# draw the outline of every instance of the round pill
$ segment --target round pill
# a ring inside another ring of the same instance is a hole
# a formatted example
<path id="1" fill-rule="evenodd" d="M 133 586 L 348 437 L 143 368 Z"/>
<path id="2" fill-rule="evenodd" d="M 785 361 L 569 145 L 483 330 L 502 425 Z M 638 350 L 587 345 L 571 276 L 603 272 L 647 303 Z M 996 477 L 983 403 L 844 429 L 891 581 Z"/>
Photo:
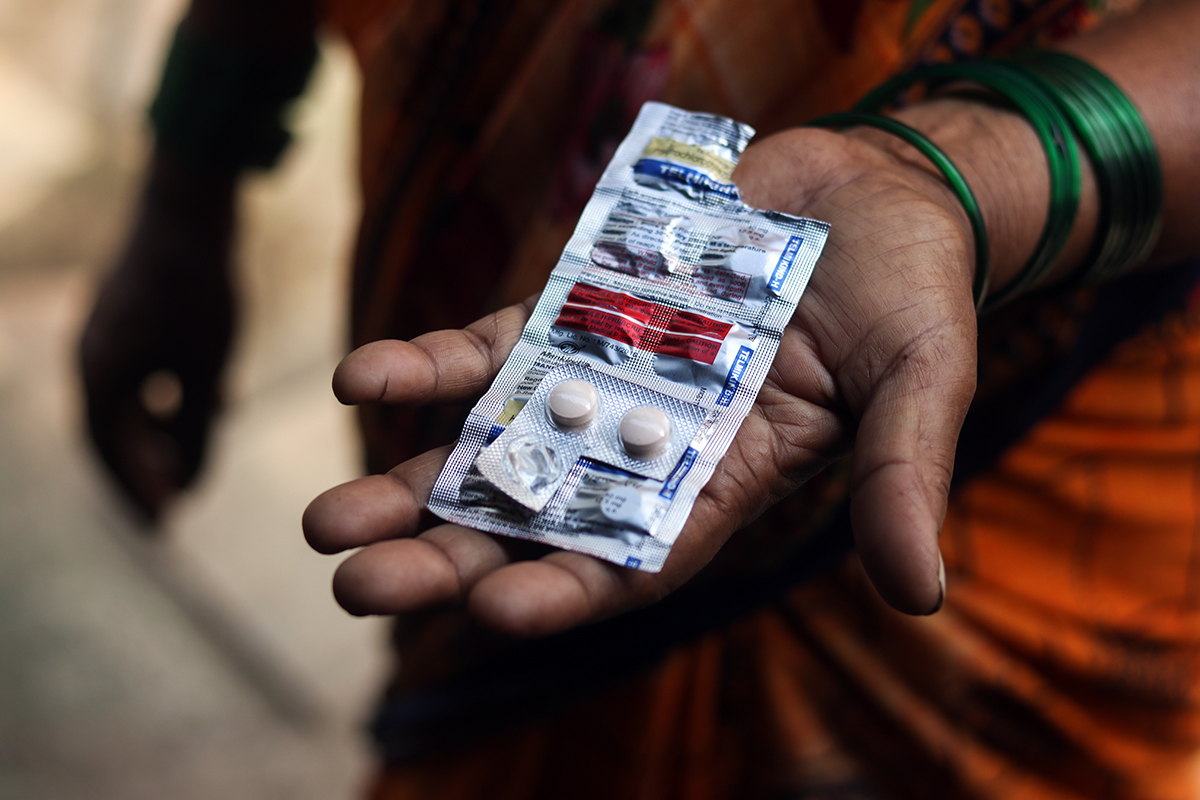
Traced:
<path id="1" fill-rule="evenodd" d="M 598 393 L 591 384 L 582 380 L 567 380 L 559 383 L 551 389 L 547 397 L 547 408 L 552 421 L 559 427 L 570 429 L 581 428 L 590 424 L 597 414 L 599 403 Z"/>
<path id="2" fill-rule="evenodd" d="M 635 408 L 626 413 L 620 421 L 618 431 L 622 444 L 629 455 L 641 459 L 649 459 L 661 455 L 665 450 L 670 438 L 671 424 L 665 413 L 656 407 L 645 406 Z"/>

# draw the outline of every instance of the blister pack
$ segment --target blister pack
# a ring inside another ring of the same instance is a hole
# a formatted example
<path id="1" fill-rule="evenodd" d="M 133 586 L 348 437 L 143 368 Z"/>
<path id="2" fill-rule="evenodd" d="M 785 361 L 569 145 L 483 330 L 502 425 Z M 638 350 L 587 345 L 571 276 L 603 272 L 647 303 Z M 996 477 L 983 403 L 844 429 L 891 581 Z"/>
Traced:
<path id="1" fill-rule="evenodd" d="M 741 202 L 730 176 L 754 129 L 729 119 L 648 102 L 605 171 L 514 350 L 490 388 L 468 416 L 461 437 L 435 485 L 428 508 L 446 520 L 482 530 L 539 541 L 648 571 L 659 571 L 698 497 L 752 406 L 829 232 L 825 223 L 752 208 Z"/>

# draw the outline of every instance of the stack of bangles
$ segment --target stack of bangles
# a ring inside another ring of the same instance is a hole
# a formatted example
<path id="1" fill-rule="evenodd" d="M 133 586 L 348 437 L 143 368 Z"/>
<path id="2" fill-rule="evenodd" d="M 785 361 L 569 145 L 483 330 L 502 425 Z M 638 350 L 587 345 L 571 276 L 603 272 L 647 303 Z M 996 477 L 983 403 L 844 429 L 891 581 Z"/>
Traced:
<path id="1" fill-rule="evenodd" d="M 1099 195 L 1098 234 L 1078 274 L 1082 282 L 1095 282 L 1118 276 L 1146 259 L 1155 243 L 1162 221 L 1162 178 L 1155 148 L 1142 118 L 1128 97 L 1105 75 L 1079 59 L 1058 51 L 1039 51 L 1009 60 L 986 60 L 970 63 L 924 67 L 890 80 L 869 93 L 849 112 L 824 116 L 807 124 L 814 127 L 873 126 L 898 137 L 920 151 L 942 174 L 964 207 L 975 239 L 975 270 L 973 293 L 977 310 L 991 310 L 1041 281 L 1061 253 L 1073 227 L 1080 196 L 1080 172 L 1076 139 L 1082 144 L 1094 168 Z M 1025 116 L 1042 141 L 1049 169 L 1051 191 L 1047 221 L 1030 260 L 1004 290 L 988 297 L 989 247 L 981 210 L 966 180 L 944 152 L 921 133 L 897 120 L 874 113 L 903 91 L 919 83 L 934 89 L 959 80 L 980 84 L 1007 99 Z"/>

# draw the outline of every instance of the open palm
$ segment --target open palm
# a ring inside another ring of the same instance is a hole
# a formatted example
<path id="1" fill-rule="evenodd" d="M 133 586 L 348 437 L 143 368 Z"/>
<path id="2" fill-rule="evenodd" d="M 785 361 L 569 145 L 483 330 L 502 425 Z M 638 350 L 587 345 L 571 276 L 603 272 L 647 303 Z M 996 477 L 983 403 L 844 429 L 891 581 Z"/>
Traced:
<path id="1" fill-rule="evenodd" d="M 528 560 L 526 548 L 510 540 L 449 524 L 430 525 L 422 509 L 451 447 L 428 452 L 389 471 L 333 488 L 314 500 L 304 515 L 305 534 L 314 548 L 326 554 L 361 547 L 335 573 L 334 592 L 343 607 L 355 614 L 394 614 L 465 601 L 474 617 L 487 626 L 516 635 L 548 634 L 650 603 L 683 584 L 712 558 L 733 533 L 853 446 L 851 511 L 858 553 L 877 588 L 893 606 L 910 613 L 929 613 L 942 601 L 937 535 L 946 506 L 957 434 L 975 388 L 975 342 L 970 231 L 951 193 L 927 172 L 902 163 L 864 140 L 823 131 L 794 129 L 749 147 L 734 178 L 751 204 L 830 222 L 830 238 L 754 407 L 720 466 L 701 494 L 661 573 L 648 574 L 559 550 Z M 378 341 L 349 354 L 333 376 L 336 395 L 346 403 L 384 402 L 411 406 L 466 401 L 484 393 L 516 341 L 532 307 L 526 304 L 503 309 L 463 330 L 431 333 L 409 342 Z"/>

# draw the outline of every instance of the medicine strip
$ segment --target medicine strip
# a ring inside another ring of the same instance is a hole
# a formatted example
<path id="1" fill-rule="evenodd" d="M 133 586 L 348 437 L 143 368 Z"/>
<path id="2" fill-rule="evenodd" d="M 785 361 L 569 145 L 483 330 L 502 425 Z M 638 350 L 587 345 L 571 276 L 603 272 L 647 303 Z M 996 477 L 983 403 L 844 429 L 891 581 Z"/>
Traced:
<path id="1" fill-rule="evenodd" d="M 731 174 L 754 129 L 728 119 L 648 102 L 602 177 L 515 347 L 490 388 L 469 414 L 459 441 L 435 485 L 428 507 L 443 519 L 485 531 L 537 541 L 651 572 L 661 569 L 692 508 L 754 402 L 828 235 L 826 223 L 751 208 L 739 199 Z"/>

